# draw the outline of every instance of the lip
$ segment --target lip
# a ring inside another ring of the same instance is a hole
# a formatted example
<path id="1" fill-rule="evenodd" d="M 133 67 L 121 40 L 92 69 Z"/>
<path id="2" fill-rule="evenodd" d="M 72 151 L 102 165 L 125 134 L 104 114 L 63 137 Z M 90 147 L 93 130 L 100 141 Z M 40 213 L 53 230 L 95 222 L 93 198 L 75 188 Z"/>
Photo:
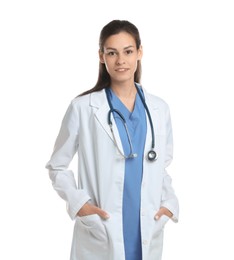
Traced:
<path id="1" fill-rule="evenodd" d="M 114 70 L 117 72 L 125 72 L 129 70 L 128 68 L 119 68 Z"/>

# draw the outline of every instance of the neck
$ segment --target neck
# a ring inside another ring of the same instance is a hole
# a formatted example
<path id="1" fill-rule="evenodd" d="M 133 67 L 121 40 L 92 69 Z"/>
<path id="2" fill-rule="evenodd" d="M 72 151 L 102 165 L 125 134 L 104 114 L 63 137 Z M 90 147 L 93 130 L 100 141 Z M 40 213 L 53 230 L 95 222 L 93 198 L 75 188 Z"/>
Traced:
<path id="1" fill-rule="evenodd" d="M 134 82 L 129 84 L 124 83 L 126 84 L 118 84 L 120 83 L 113 84 L 112 83 L 111 88 L 116 95 L 120 98 L 122 98 L 126 99 L 131 98 L 129 99 L 133 98 L 135 99 L 136 92 L 137 92 Z"/>
<path id="2" fill-rule="evenodd" d="M 118 97 L 122 102 L 128 109 L 131 113 L 133 111 L 137 90 L 135 86 L 134 82 L 131 84 L 112 84 L 111 87 L 112 90 Z"/>

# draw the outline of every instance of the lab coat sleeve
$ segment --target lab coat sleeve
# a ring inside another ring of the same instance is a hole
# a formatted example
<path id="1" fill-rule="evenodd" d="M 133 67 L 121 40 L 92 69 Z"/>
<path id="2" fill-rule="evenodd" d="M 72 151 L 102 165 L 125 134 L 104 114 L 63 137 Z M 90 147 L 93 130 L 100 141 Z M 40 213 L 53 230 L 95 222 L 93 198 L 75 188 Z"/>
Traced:
<path id="1" fill-rule="evenodd" d="M 71 102 L 70 106 L 69 106 L 63 119 L 59 133 L 55 143 L 54 150 L 51 157 L 49 162 L 46 165 L 46 167 L 49 171 L 49 176 L 52 182 L 53 188 L 56 190 L 60 197 L 66 201 L 68 213 L 71 219 L 75 219 L 76 215 L 79 210 L 90 198 L 86 192 L 81 189 L 77 189 L 77 187 L 73 172 L 67 169 L 74 155 L 77 151 L 78 146 L 79 126 L 79 120 L 78 113 L 75 106 L 73 102 Z"/>
<path id="2" fill-rule="evenodd" d="M 165 167 L 163 181 L 162 199 L 161 203 L 161 207 L 165 207 L 170 210 L 173 214 L 172 220 L 175 222 L 178 222 L 179 208 L 179 204 L 173 188 L 171 184 L 172 180 L 166 169 L 170 164 L 173 158 L 173 139 L 171 121 L 169 108 L 167 107 L 165 114 L 166 122 L 165 120 L 166 126 L 166 146 L 165 153 L 166 151 L 165 158 Z"/>

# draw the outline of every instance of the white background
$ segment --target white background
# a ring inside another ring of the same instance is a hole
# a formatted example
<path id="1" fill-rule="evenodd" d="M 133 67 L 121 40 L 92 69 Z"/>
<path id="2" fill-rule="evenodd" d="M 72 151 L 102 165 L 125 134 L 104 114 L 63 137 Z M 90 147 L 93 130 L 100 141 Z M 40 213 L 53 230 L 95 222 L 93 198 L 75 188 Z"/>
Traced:
<path id="1" fill-rule="evenodd" d="M 142 83 L 147 90 L 163 98 L 170 105 L 174 134 L 174 160 L 168 170 L 173 179 L 173 184 L 180 201 L 180 220 L 178 224 L 168 223 L 165 230 L 164 260 L 181 260 L 234 259 L 233 244 L 233 215 L 234 183 L 233 178 L 234 134 L 234 98 L 232 90 L 234 86 L 234 11 L 232 1 L 201 0 L 191 1 L 186 0 L 150 1 L 63 1 L 59 0 L 19 1 L 3 0 L 0 4 L 0 117 L 1 122 L 0 147 L 1 156 L 0 201 L 0 236 L 1 242 L 0 259 L 15 259 L 36 260 L 49 259 L 64 260 L 69 258 L 73 224 L 66 212 L 65 204 L 54 191 L 44 167 L 51 154 L 64 112 L 72 99 L 81 92 L 90 88 L 96 83 L 98 68 L 98 39 L 101 28 L 112 19 L 126 19 L 134 23 L 140 30 L 144 50 Z"/>

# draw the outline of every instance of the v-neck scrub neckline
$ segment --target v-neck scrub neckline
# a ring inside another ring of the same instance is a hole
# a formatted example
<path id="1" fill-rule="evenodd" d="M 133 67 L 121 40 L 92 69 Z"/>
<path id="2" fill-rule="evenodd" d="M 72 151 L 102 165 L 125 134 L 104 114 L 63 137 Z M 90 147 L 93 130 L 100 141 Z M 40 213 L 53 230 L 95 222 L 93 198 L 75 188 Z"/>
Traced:
<path id="1" fill-rule="evenodd" d="M 142 260 L 141 238 L 140 221 L 140 212 L 141 190 L 141 185 L 143 169 L 143 159 L 147 127 L 146 122 L 146 117 L 144 105 L 143 105 L 138 93 L 136 95 L 133 111 L 131 113 L 128 109 L 116 95 L 111 89 L 110 96 L 113 107 L 122 113 L 126 121 L 133 148 L 133 152 L 137 154 L 137 157 L 125 159 L 125 167 L 123 199 L 123 230 L 125 253 L 125 260 Z M 113 113 L 116 124 L 118 129 L 124 152 L 124 154 L 129 154 L 130 148 L 125 129 L 122 121 L 117 113 Z"/>

